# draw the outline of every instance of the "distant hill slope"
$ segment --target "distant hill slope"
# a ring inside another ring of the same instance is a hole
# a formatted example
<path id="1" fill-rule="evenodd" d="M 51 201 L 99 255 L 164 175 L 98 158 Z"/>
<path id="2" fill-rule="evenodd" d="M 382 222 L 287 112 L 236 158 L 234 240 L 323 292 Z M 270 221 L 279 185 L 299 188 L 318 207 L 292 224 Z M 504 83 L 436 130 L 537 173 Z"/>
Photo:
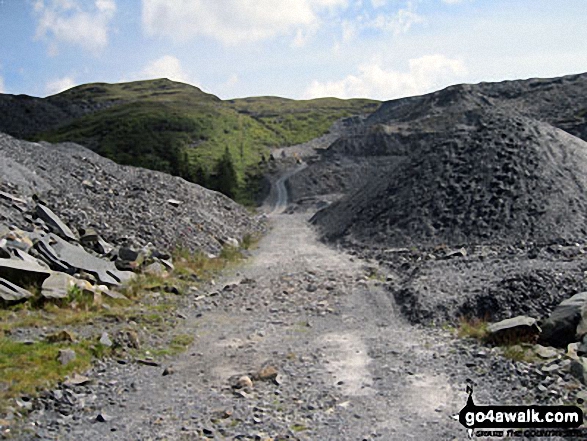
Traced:
<path id="1" fill-rule="evenodd" d="M 122 164 L 140 166 L 174 174 L 212 188 L 218 188 L 225 176 L 219 176 L 219 165 L 227 150 L 236 174 L 236 180 L 231 196 L 243 201 L 250 200 L 260 173 L 260 164 L 269 157 L 271 147 L 285 146 L 307 141 L 326 132 L 332 123 L 338 119 L 356 114 L 371 113 L 380 103 L 370 100 L 349 100 L 327 99 L 298 101 L 275 97 L 248 98 L 224 101 L 193 86 L 164 79 L 116 84 L 97 83 L 79 86 L 48 98 L 37 98 L 25 96 L 0 95 L 0 131 L 22 138 L 55 142 L 76 142 Z"/>
<path id="2" fill-rule="evenodd" d="M 330 162 L 336 156 L 365 158 L 380 162 L 382 158 L 395 158 L 385 173 L 363 181 L 364 186 L 317 214 L 314 219 L 327 237 L 353 239 L 376 246 L 427 246 L 534 241 L 548 243 L 562 239 L 571 240 L 587 237 L 587 148 L 585 126 L 587 111 L 587 74 L 548 80 L 533 80 L 453 86 L 431 94 L 386 102 L 350 135 L 339 140 L 330 147 L 323 162 Z"/>

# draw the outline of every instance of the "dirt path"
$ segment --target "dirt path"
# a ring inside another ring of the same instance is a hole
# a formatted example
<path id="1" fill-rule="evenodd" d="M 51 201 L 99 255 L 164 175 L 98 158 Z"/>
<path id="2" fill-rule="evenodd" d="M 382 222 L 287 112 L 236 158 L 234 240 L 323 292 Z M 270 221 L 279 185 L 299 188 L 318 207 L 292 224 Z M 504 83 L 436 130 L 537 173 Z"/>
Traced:
<path id="1" fill-rule="evenodd" d="M 346 254 L 320 243 L 302 215 L 277 215 L 272 217 L 273 229 L 262 241 L 252 260 L 226 279 L 228 287 L 188 311 L 184 332 L 192 332 L 196 339 L 192 348 L 172 362 L 173 375 L 162 376 L 162 367 L 130 365 L 96 371 L 97 385 L 79 392 L 93 398 L 89 407 L 74 421 L 55 424 L 41 433 L 48 438 L 67 439 L 139 440 L 158 439 L 268 439 L 333 440 L 454 439 L 464 436 L 464 430 L 449 417 L 464 405 L 464 394 L 448 381 L 446 356 L 448 348 L 438 337 L 408 325 L 395 312 L 393 303 L 382 282 L 367 278 L 365 268 Z M 274 366 L 279 373 L 277 381 L 253 381 L 253 389 L 237 390 L 230 386 L 241 376 L 254 373 L 264 366 Z M 96 408 L 112 420 L 95 422 L 97 412 Z M 100 386 L 109 392 L 101 395 Z"/>

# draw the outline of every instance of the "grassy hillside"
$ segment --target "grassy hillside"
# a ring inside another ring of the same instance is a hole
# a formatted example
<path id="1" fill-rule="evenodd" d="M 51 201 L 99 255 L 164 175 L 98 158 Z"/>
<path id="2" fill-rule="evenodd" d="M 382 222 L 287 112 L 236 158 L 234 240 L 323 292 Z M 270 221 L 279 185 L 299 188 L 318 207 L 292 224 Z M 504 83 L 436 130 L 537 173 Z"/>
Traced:
<path id="1" fill-rule="evenodd" d="M 326 133 L 331 124 L 339 118 L 374 111 L 380 103 L 368 100 L 321 99 L 305 101 L 298 101 L 274 97 L 247 98 L 224 101 L 213 95 L 205 93 L 196 87 L 164 79 L 117 84 L 102 83 L 82 85 L 48 98 L 48 102 L 70 105 L 84 110 L 85 114 L 50 130 L 35 134 L 34 139 L 55 142 L 70 141 L 80 143 L 120 163 L 155 169 L 178 175 L 213 189 L 226 189 L 226 165 L 234 168 L 235 182 L 230 185 L 229 195 L 242 202 L 251 202 L 264 163 L 273 147 L 280 147 L 304 142 Z"/>
<path id="2" fill-rule="evenodd" d="M 380 103 L 372 100 L 362 99 L 343 100 L 335 98 L 323 98 L 311 100 L 294 100 L 277 97 L 255 97 L 231 100 L 227 102 L 235 109 L 241 113 L 248 115 L 258 121 L 278 136 L 280 146 L 292 145 L 306 142 L 327 132 L 333 122 L 342 118 L 364 113 L 372 113 L 379 107 Z"/>

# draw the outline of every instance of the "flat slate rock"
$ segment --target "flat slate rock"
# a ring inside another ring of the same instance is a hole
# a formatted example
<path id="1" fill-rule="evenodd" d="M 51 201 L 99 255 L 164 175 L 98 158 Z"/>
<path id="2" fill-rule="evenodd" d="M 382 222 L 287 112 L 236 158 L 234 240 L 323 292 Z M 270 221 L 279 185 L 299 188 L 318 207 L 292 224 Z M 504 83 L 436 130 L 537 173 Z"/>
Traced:
<path id="1" fill-rule="evenodd" d="M 76 236 L 73 232 L 52 210 L 45 206 L 41 204 L 37 204 L 35 211 L 36 215 L 46 223 L 55 233 L 64 238 L 71 240 L 76 241 L 78 240 Z"/>
<path id="2" fill-rule="evenodd" d="M 529 342 L 534 342 L 537 340 L 541 330 L 536 319 L 525 316 L 518 316 L 513 318 L 508 319 L 495 323 L 489 325 L 487 329 L 488 333 L 488 339 L 495 343 L 503 343 L 520 342 L 524 341 Z"/>
<path id="3" fill-rule="evenodd" d="M 50 237 L 43 240 L 44 248 L 51 260 L 61 264 L 61 265 L 78 270 L 82 270 L 96 277 L 99 283 L 109 285 L 118 285 L 125 281 L 135 276 L 132 272 L 119 271 L 112 262 L 104 260 L 90 254 L 81 247 L 69 243 L 54 235 L 50 235 Z"/>
<path id="4" fill-rule="evenodd" d="M 0 278 L 0 299 L 8 303 L 19 302 L 27 299 L 33 297 L 33 294 L 26 290 L 14 284 L 7 280 Z"/>
<path id="5" fill-rule="evenodd" d="M 493 334 L 506 330 L 523 327 L 537 327 L 537 320 L 533 318 L 525 316 L 517 316 L 517 317 L 506 319 L 499 322 L 490 324 L 488 327 L 488 331 Z"/>
<path id="6" fill-rule="evenodd" d="M 17 281 L 19 279 L 24 279 L 38 282 L 39 284 L 52 274 L 52 271 L 42 266 L 35 262 L 16 259 L 0 259 L 0 277 L 13 281 Z"/>

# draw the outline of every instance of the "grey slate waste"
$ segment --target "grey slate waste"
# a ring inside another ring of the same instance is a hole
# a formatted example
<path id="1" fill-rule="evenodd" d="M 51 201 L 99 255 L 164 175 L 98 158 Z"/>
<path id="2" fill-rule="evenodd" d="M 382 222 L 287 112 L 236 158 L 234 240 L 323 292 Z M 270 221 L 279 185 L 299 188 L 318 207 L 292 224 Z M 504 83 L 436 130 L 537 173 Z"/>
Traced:
<path id="1" fill-rule="evenodd" d="M 119 271 L 112 262 L 101 259 L 90 254 L 81 247 L 69 243 L 54 235 L 50 235 L 39 242 L 44 244 L 44 255 L 49 257 L 50 262 L 69 269 L 67 272 L 82 270 L 94 276 L 101 284 L 112 285 L 118 285 L 123 282 L 132 278 L 134 274 L 130 272 Z"/>

